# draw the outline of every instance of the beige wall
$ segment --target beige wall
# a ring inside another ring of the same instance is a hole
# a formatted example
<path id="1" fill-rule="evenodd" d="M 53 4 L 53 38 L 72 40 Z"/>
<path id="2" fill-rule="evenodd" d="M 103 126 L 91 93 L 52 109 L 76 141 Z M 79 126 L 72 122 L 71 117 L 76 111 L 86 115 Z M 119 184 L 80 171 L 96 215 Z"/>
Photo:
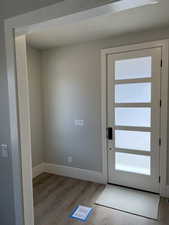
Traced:
<path id="1" fill-rule="evenodd" d="M 31 125 L 31 129 L 32 159 L 32 167 L 36 166 L 44 161 L 43 154 L 44 147 L 43 138 L 43 115 L 42 104 L 41 75 L 40 52 L 28 46 L 27 49 L 27 54 L 28 70 L 30 94 L 30 111 Z"/>

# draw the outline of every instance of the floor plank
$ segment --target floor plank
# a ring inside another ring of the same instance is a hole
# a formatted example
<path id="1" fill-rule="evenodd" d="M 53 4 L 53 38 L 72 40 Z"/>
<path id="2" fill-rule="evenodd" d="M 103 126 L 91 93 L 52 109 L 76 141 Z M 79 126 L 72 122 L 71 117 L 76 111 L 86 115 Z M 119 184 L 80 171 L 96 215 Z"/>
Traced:
<path id="1" fill-rule="evenodd" d="M 95 205 L 95 201 L 104 188 L 104 185 L 61 176 L 44 173 L 34 179 L 33 183 L 34 197 L 34 205 L 35 221 L 35 225 L 80 225 L 85 223 L 72 219 L 70 219 L 69 216 L 73 209 L 79 204 L 93 207 L 94 211 L 92 215 L 89 219 L 85 224 L 88 225 L 169 225 L 169 204 L 167 199 L 162 198 L 160 202 L 159 217 L 159 221 L 152 220 L 116 210 L 107 208 L 101 206 Z"/>

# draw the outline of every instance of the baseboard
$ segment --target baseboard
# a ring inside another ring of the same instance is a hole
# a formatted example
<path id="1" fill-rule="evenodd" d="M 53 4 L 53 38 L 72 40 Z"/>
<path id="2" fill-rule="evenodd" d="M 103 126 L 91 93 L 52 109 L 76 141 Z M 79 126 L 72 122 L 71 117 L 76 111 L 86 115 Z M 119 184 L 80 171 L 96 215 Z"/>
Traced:
<path id="1" fill-rule="evenodd" d="M 169 198 L 169 185 L 161 185 L 161 191 L 160 195 L 163 197 Z"/>
<path id="2" fill-rule="evenodd" d="M 47 163 L 42 163 L 33 168 L 33 172 L 32 173 L 34 178 L 41 174 L 45 172 L 48 173 L 59 175 L 63 176 L 70 177 L 78 179 L 90 181 L 98 183 L 106 184 L 106 180 L 101 172 L 94 171 L 83 169 L 71 167 L 60 165 L 53 164 Z"/>
<path id="3" fill-rule="evenodd" d="M 106 182 L 106 180 L 101 172 L 94 171 L 83 169 L 71 167 L 60 165 L 58 165 L 46 163 L 44 165 L 44 171 L 50 173 L 64 176 L 69 177 L 70 177 L 83 180 L 91 181 L 93 182 L 105 184 Z"/>
<path id="4" fill-rule="evenodd" d="M 42 163 L 33 168 L 33 178 L 34 178 L 42 173 L 46 172 L 49 173 L 63 176 L 70 177 L 78 179 L 85 180 L 93 182 L 105 184 L 107 183 L 106 179 L 102 173 L 100 172 L 83 169 L 71 167 L 60 165 L 48 163 Z M 165 186 L 161 187 L 161 196 L 169 198 L 169 185 L 163 185 Z"/>
<path id="5" fill-rule="evenodd" d="M 44 172 L 45 172 L 45 163 L 42 163 L 38 165 L 34 167 L 33 166 L 32 173 L 32 177 L 34 178 L 38 176 Z"/>

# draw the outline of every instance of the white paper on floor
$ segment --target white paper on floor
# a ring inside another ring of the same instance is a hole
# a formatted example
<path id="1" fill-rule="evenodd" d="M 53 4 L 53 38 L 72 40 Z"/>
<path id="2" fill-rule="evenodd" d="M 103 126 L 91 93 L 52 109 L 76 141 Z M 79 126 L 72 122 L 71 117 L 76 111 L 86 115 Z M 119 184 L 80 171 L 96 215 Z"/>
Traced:
<path id="1" fill-rule="evenodd" d="M 92 208 L 80 205 L 79 206 L 75 208 L 70 216 L 70 218 L 72 218 L 80 220 L 85 222 L 91 214 L 93 209 Z"/>

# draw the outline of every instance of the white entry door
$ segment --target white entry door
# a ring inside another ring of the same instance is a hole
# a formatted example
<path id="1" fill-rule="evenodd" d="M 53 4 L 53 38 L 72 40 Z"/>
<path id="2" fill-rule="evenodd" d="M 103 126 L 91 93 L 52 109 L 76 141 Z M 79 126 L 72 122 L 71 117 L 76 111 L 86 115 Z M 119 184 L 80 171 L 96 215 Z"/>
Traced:
<path id="1" fill-rule="evenodd" d="M 154 48 L 113 54 L 108 55 L 107 62 L 107 78 L 108 128 L 109 126 L 108 133 L 109 138 L 108 143 L 108 178 L 110 183 L 146 190 L 159 193 L 159 159 L 160 125 L 160 85 L 161 63 L 161 47 Z"/>

